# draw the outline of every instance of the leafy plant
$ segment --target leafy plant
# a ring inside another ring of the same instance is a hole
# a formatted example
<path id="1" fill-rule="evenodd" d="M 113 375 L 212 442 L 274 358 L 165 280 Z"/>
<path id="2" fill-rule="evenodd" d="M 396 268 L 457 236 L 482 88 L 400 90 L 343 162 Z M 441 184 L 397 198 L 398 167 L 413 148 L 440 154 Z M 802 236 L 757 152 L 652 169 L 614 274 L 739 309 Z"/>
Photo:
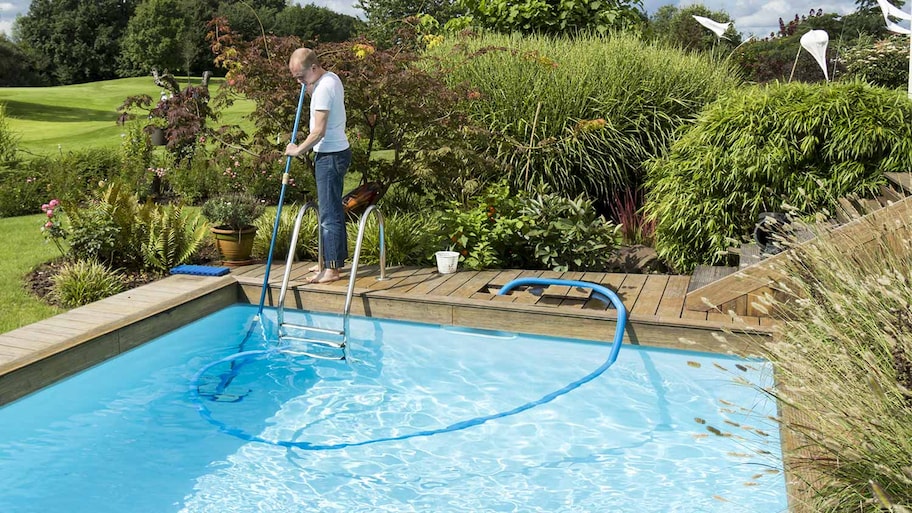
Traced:
<path id="1" fill-rule="evenodd" d="M 52 279 L 53 284 L 52 294 L 61 305 L 67 308 L 73 308 L 91 303 L 121 292 L 124 287 L 122 276 L 120 273 L 111 270 L 101 263 L 95 260 L 78 260 L 65 264 Z"/>
<path id="2" fill-rule="evenodd" d="M 41 204 L 47 194 L 48 189 L 46 180 L 39 166 L 32 166 L 33 161 L 19 165 L 15 168 L 9 169 L 0 166 L 0 217 L 13 217 L 35 213 L 35 205 Z"/>
<path id="3" fill-rule="evenodd" d="M 44 236 L 47 242 L 53 242 L 62 255 L 66 254 L 61 242 L 68 236 L 60 221 L 63 212 L 58 199 L 52 199 L 47 203 L 42 205 L 41 210 L 46 214 L 47 219 L 41 229 Z"/>
<path id="4" fill-rule="evenodd" d="M 656 222 L 656 253 L 678 271 L 686 272 L 698 264 L 725 262 L 727 248 L 750 234 L 760 212 L 791 210 L 800 216 L 833 209 L 837 199 L 851 193 L 872 194 L 884 181 L 883 172 L 907 172 L 912 166 L 912 135 L 907 128 L 912 120 L 912 107 L 904 93 L 877 88 L 856 81 L 823 85 L 793 83 L 745 88 L 711 105 L 699 117 L 696 125 L 677 140 L 667 155 L 650 163 L 646 206 L 647 218 Z"/>
<path id="5" fill-rule="evenodd" d="M 506 33 L 516 32 L 554 34 L 572 34 L 583 31 L 592 30 L 603 33 L 613 30 L 635 27 L 642 22 L 638 9 L 642 7 L 642 2 L 638 0 L 607 0 L 592 2 L 585 0 L 567 0 L 559 2 L 545 2 L 530 0 L 460 0 L 460 4 L 469 11 L 475 22 L 483 27 Z"/>
<path id="6" fill-rule="evenodd" d="M 853 76 L 861 78 L 874 85 L 891 88 L 905 88 L 908 84 L 909 60 L 909 45 L 906 36 L 892 35 L 888 38 L 875 41 L 869 38 L 859 38 L 857 44 L 846 51 L 843 57 L 847 71 Z"/>
<path id="7" fill-rule="evenodd" d="M 557 271 L 604 271 L 614 256 L 616 247 L 620 240 L 619 227 L 597 214 L 591 201 L 582 196 L 572 199 L 565 198 L 557 195 L 540 192 L 525 200 L 520 212 L 528 224 L 525 236 L 537 262 L 546 268 Z"/>
<path id="8" fill-rule="evenodd" d="M 283 207 L 275 240 L 273 258 L 286 259 L 289 250 L 294 226 L 300 205 L 296 203 L 291 203 Z M 312 210 L 304 215 L 297 244 L 296 258 L 317 260 L 317 215 L 316 210 Z M 265 215 L 259 217 L 254 224 L 258 229 L 254 240 L 253 253 L 263 258 L 267 258 L 275 219 L 275 209 L 270 208 Z"/>
<path id="9" fill-rule="evenodd" d="M 237 230 L 251 226 L 264 212 L 264 204 L 253 196 L 243 193 L 226 193 L 210 199 L 204 204 L 201 211 L 204 216 L 217 225 Z"/>
<path id="10" fill-rule="evenodd" d="M 184 215 L 181 205 L 174 205 L 154 210 L 149 220 L 146 239 L 142 247 L 145 266 L 160 271 L 166 271 L 178 265 L 189 262 L 202 246 L 208 234 L 206 223 L 202 222 L 199 215 Z"/>
<path id="11" fill-rule="evenodd" d="M 14 132 L 10 129 L 4 105 L 0 103 L 0 167 L 11 165 L 17 161 L 18 143 L 18 138 Z"/>

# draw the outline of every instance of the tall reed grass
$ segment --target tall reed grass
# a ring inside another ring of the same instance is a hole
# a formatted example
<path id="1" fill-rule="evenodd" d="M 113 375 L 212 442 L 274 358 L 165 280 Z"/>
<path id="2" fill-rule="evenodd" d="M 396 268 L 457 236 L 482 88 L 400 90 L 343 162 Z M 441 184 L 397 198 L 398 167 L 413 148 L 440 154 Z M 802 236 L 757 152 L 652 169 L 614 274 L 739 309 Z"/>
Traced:
<path id="1" fill-rule="evenodd" d="M 768 391 L 781 401 L 783 435 L 794 439 L 793 450 L 785 455 L 787 467 L 809 493 L 800 506 L 815 512 L 910 511 L 901 505 L 912 505 L 912 244 L 909 226 L 893 232 L 872 223 L 867 229 L 873 236 L 873 242 L 847 251 L 843 239 L 819 241 L 807 247 L 796 248 L 787 265 L 789 302 L 774 304 L 784 323 L 775 342 L 768 346 L 767 355 L 776 367 L 777 387 Z"/>
<path id="2" fill-rule="evenodd" d="M 698 54 L 691 54 L 657 44 L 644 42 L 631 34 L 619 33 L 608 36 L 589 35 L 571 38 L 542 36 L 485 34 L 464 38 L 452 37 L 431 52 L 447 71 L 449 85 L 465 89 L 471 118 L 491 131 L 490 151 L 504 164 L 513 186 L 531 191 L 540 183 L 548 184 L 553 192 L 572 198 L 582 193 L 606 203 L 614 190 L 642 180 L 642 162 L 664 153 L 677 129 L 690 123 L 703 106 L 740 84 L 733 67 Z"/>

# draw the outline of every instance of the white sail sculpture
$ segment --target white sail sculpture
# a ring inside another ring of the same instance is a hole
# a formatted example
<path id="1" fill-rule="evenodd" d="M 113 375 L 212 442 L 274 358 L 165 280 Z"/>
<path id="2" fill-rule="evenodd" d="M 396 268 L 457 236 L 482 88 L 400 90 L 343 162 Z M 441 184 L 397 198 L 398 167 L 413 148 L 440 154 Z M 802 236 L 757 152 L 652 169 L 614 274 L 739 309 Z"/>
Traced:
<path id="1" fill-rule="evenodd" d="M 726 39 L 729 39 L 723 35 L 731 25 L 731 22 L 723 23 L 717 22 L 711 19 L 702 16 L 692 15 L 693 18 L 700 24 L 715 33 L 718 38 Z"/>
<path id="2" fill-rule="evenodd" d="M 810 30 L 800 38 L 800 45 L 813 56 L 822 70 L 827 81 L 829 81 L 826 59 L 826 53 L 829 39 L 827 31 L 822 30 Z"/>

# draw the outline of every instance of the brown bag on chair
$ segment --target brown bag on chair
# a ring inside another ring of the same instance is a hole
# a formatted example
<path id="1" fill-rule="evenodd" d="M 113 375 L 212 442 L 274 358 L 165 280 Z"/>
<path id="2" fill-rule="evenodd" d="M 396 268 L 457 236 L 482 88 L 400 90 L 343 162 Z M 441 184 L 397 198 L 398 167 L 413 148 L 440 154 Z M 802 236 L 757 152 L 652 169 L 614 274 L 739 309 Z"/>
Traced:
<path id="1" fill-rule="evenodd" d="M 342 201 L 345 212 L 354 215 L 360 214 L 366 210 L 368 206 L 372 205 L 382 197 L 386 189 L 380 182 L 369 182 L 359 186 L 344 196 Z"/>

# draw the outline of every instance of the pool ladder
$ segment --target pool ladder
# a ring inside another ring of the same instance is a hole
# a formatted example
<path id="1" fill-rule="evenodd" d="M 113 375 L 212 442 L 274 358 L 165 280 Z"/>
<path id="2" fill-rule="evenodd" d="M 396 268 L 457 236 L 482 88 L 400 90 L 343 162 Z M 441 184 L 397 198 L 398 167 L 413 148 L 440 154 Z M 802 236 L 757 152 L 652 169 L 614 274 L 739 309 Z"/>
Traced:
<path id="1" fill-rule="evenodd" d="M 298 236 L 304 214 L 311 209 L 317 210 L 318 220 L 319 215 L 316 203 L 308 202 L 298 212 L 293 230 L 277 307 L 278 340 L 281 351 L 288 354 L 306 356 L 323 360 L 348 360 L 350 356 L 347 342 L 348 320 L 367 218 L 373 213 L 377 216 L 379 229 L 380 269 L 379 281 L 386 280 L 386 258 L 384 217 L 374 204 L 369 206 L 361 217 L 342 316 L 342 329 L 332 329 L 284 322 L 284 304 L 290 278 L 291 268 L 294 259 Z M 318 224 L 318 270 L 323 271 L 322 232 Z M 305 336 L 311 333 L 323 336 Z"/>

